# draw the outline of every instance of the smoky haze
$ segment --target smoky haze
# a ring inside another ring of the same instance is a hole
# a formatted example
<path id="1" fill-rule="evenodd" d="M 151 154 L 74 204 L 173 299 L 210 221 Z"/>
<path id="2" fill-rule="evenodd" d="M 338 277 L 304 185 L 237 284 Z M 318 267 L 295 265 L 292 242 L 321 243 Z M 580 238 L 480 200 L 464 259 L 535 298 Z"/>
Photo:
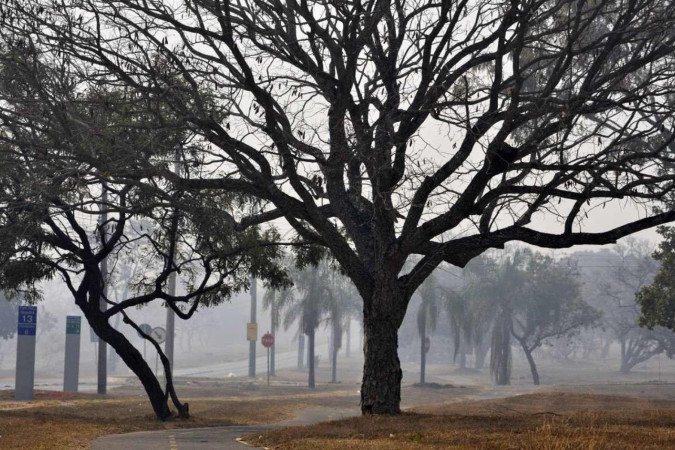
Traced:
<path id="1" fill-rule="evenodd" d="M 649 256 L 657 244 L 652 239 L 628 238 L 613 246 L 583 248 L 572 251 L 542 251 L 555 261 L 574 268 L 573 278 L 579 289 L 578 298 L 598 313 L 598 318 L 567 333 L 547 338 L 532 352 L 543 385 L 639 382 L 675 382 L 675 364 L 669 359 L 675 345 L 672 332 L 648 331 L 637 326 L 638 310 L 634 302 L 634 292 L 651 280 L 659 265 Z M 422 336 L 428 337 L 431 347 L 425 356 L 426 382 L 461 384 L 498 384 L 491 368 L 491 355 L 497 321 L 494 314 L 484 315 L 485 328 L 471 330 L 475 325 L 457 322 L 470 319 L 453 311 L 447 293 L 459 295 L 471 288 L 472 276 L 465 270 L 445 265 L 435 271 L 432 278 L 441 292 L 426 319 L 425 332 L 419 330 L 424 301 L 424 285 L 413 297 L 399 333 L 399 352 L 404 372 L 404 383 L 419 383 Z M 200 309 L 190 320 L 176 320 L 174 365 L 176 377 L 237 378 L 247 376 L 249 344 L 246 340 L 246 324 L 249 320 L 251 295 L 242 291 L 218 306 Z M 59 280 L 42 284 L 44 299 L 38 305 L 36 384 L 37 389 L 60 390 L 62 386 L 66 315 L 80 315 L 69 293 Z M 337 377 L 340 381 L 353 383 L 356 390 L 362 367 L 360 298 L 343 300 L 357 304 L 342 322 L 342 344 L 337 354 Z M 303 385 L 307 363 L 307 348 L 303 349 L 303 368 L 298 368 L 300 321 L 282 308 L 275 343 L 277 371 L 296 371 L 297 384 Z M 317 383 L 330 382 L 332 329 L 330 312 L 320 313 L 316 335 Z M 89 325 L 83 320 L 81 338 L 80 391 L 96 391 L 96 348 Z M 533 381 L 526 355 L 513 337 L 510 342 L 511 360 L 510 385 L 530 387 Z M 266 371 L 265 349 L 260 345 L 260 337 L 272 328 L 270 312 L 263 307 L 264 287 L 259 283 L 257 298 L 258 339 L 257 344 L 257 378 L 264 378 Z M 14 336 L 0 341 L 0 375 L 5 388 L 13 387 L 16 341 Z M 136 323 L 146 323 L 153 327 L 165 326 L 166 310 L 158 301 L 149 306 L 133 310 L 129 313 Z M 131 372 L 109 348 L 109 384 L 113 387 L 136 381 Z M 143 353 L 143 342 L 130 327 L 113 318 L 111 322 Z M 489 253 L 495 264 L 503 264 L 522 246 Z M 151 368 L 155 368 L 155 352 L 148 343 L 144 352 Z M 487 298 L 485 308 L 498 309 L 498 299 Z M 484 283 L 487 274 L 473 277 L 473 282 Z"/>

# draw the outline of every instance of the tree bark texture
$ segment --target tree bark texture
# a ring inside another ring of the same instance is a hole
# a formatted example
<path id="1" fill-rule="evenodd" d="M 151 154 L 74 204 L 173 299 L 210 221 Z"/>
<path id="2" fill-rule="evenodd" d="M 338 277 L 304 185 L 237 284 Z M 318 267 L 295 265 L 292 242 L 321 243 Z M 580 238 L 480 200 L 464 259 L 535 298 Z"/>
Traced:
<path id="1" fill-rule="evenodd" d="M 379 321 L 371 319 L 365 319 L 364 327 L 365 331 L 364 348 L 364 355 L 365 359 L 361 392 L 361 409 L 363 414 L 400 414 L 400 408 L 402 372 L 398 355 L 398 324 L 388 321 Z"/>

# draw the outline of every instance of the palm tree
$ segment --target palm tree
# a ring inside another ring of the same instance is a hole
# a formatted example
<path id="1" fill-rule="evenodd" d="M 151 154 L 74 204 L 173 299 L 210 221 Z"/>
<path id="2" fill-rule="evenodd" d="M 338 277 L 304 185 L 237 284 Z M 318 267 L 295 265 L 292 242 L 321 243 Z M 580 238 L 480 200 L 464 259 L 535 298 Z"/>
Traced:
<path id="1" fill-rule="evenodd" d="M 280 318 L 280 314 L 276 291 L 272 288 L 268 288 L 263 297 L 263 308 L 266 310 L 270 310 L 270 332 L 275 338 L 274 342 L 270 349 L 270 375 L 275 377 L 275 357 L 276 337 L 276 333 L 279 326 Z"/>
<path id="2" fill-rule="evenodd" d="M 334 270 L 329 276 L 323 278 L 323 287 L 328 302 L 326 306 L 328 317 L 327 319 L 331 327 L 331 383 L 337 383 L 337 354 L 342 345 L 342 338 L 343 332 L 358 311 L 358 294 L 353 284 L 347 277 L 343 276 Z"/>
<path id="3" fill-rule="evenodd" d="M 420 287 L 419 294 L 421 301 L 417 313 L 418 334 L 420 338 L 420 353 L 421 357 L 420 374 L 420 384 L 425 384 L 426 364 L 426 355 L 427 351 L 426 346 L 427 334 L 427 330 L 431 331 L 435 330 L 437 324 L 438 308 L 439 301 L 441 297 L 435 278 L 432 274 Z"/>
<path id="4" fill-rule="evenodd" d="M 299 322 L 300 326 L 300 333 L 308 336 L 308 387 L 315 388 L 315 332 L 325 311 L 325 298 L 323 284 L 324 277 L 327 275 L 325 265 L 321 264 L 317 266 L 310 266 L 302 270 L 295 270 L 290 273 L 294 286 L 279 292 L 278 307 L 284 311 L 284 328 L 288 329 L 292 323 Z"/>

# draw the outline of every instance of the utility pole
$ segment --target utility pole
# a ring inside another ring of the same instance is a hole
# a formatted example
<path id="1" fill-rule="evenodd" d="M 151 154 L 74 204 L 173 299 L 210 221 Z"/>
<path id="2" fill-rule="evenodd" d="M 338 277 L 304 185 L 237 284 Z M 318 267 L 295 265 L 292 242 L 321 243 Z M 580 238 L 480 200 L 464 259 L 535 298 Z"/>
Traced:
<path id="1" fill-rule="evenodd" d="M 251 287 L 250 291 L 251 295 L 250 323 L 256 324 L 257 308 L 257 281 L 255 277 L 251 275 Z M 249 340 L 249 377 L 255 378 L 256 374 L 256 346 L 257 338 Z"/>
<path id="2" fill-rule="evenodd" d="M 271 323 L 271 333 L 274 337 L 273 345 L 269 348 L 270 354 L 270 369 L 269 371 L 272 376 L 275 376 L 275 357 L 276 335 L 276 324 L 278 320 L 278 312 L 276 302 L 276 291 L 272 291 L 271 305 L 270 309 Z"/>
<path id="3" fill-rule="evenodd" d="M 165 354 L 169 362 L 170 369 L 173 370 L 174 366 L 174 353 L 175 331 L 175 314 L 172 308 L 167 305 L 166 318 L 166 331 Z M 173 297 L 176 293 L 176 275 L 173 271 L 168 278 L 168 294 Z"/>
<path id="4" fill-rule="evenodd" d="M 105 395 L 107 391 L 107 343 L 99 336 L 98 346 L 97 394 L 101 395 Z M 107 238 L 108 215 L 107 210 L 108 196 L 107 189 L 107 185 L 104 181 L 102 184 L 102 211 L 101 220 L 103 243 L 105 245 Z M 103 291 L 99 305 L 101 311 L 107 310 L 108 274 L 107 256 L 100 262 L 100 269 L 103 280 Z"/>
<path id="5" fill-rule="evenodd" d="M 165 353 L 168 360 L 170 369 L 173 371 L 174 365 L 174 353 L 175 331 L 175 313 L 171 307 L 167 305 L 166 320 L 166 330 Z M 171 296 L 175 296 L 176 292 L 176 272 L 172 271 L 169 276 L 168 281 L 168 294 Z M 174 172 L 178 175 L 180 175 L 180 150 L 178 146 L 175 151 Z M 175 258 L 175 251 L 170 255 L 171 259 Z M 173 214 L 177 214 L 177 210 L 175 210 Z"/>

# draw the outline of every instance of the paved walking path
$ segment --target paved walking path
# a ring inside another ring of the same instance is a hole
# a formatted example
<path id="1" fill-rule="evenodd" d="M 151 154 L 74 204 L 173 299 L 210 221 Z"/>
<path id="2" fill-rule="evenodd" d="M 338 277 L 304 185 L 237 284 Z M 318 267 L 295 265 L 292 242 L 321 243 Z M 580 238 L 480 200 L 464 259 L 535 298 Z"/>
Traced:
<path id="1" fill-rule="evenodd" d="M 305 425 L 359 415 L 359 409 L 313 408 L 308 408 L 298 412 L 294 419 L 270 424 L 246 426 L 233 426 L 167 430 L 129 433 L 105 436 L 94 441 L 92 445 L 93 450 L 189 450 L 221 449 L 226 450 L 245 450 L 246 446 L 236 440 L 241 436 L 268 431 L 274 428 L 286 426 Z"/>

